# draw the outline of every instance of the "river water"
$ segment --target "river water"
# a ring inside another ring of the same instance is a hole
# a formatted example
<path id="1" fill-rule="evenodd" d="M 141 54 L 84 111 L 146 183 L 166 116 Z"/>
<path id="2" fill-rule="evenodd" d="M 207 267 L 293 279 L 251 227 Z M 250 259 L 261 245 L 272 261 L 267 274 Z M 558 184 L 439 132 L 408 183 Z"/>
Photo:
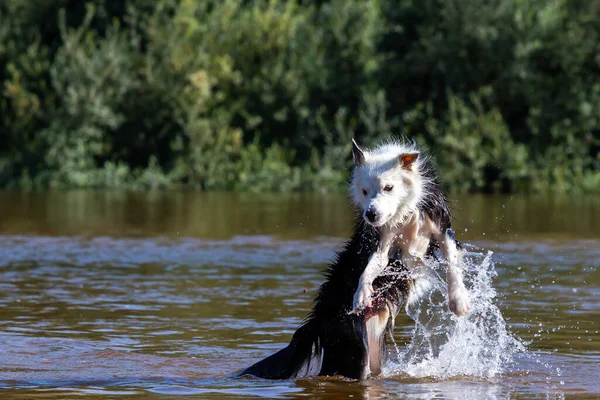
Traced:
<path id="1" fill-rule="evenodd" d="M 403 312 L 398 316 L 390 358 L 382 376 L 359 383 L 336 377 L 279 381 L 232 377 L 237 371 L 285 346 L 311 306 L 312 298 L 323 279 L 320 273 L 352 229 L 352 209 L 344 195 L 295 194 L 291 195 L 175 192 L 137 193 L 102 191 L 72 191 L 68 192 L 0 192 L 0 394 L 5 398 L 51 399 L 105 397 L 125 399 L 188 397 L 197 398 L 409 398 L 414 399 L 599 398 L 600 388 L 600 198 L 588 197 L 462 196 L 454 198 L 455 229 L 458 239 L 468 244 L 467 283 L 474 301 L 473 312 L 464 320 L 447 315 L 442 287 L 408 316 Z"/>

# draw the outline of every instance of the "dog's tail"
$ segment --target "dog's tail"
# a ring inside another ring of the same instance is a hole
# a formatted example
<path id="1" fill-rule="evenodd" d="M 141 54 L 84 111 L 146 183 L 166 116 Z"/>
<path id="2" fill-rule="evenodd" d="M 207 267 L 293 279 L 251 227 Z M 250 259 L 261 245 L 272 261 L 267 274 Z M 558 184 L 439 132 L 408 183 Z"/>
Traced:
<path id="1" fill-rule="evenodd" d="M 260 361 L 241 372 L 238 376 L 249 375 L 267 379 L 286 379 L 317 376 L 320 372 L 323 360 L 323 350 L 320 338 L 316 333 L 310 321 L 298 329 L 294 334 L 288 346 L 272 355 Z"/>

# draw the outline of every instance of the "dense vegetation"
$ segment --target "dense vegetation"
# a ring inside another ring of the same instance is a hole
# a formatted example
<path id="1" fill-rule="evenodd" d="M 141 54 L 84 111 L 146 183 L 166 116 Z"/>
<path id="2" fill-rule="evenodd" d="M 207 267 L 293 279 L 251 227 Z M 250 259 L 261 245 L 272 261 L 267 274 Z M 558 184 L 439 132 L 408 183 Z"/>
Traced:
<path id="1" fill-rule="evenodd" d="M 428 147 L 450 189 L 457 191 L 556 191 L 576 193 L 600 191 L 600 0 L 195 0 L 0 0 L 0 187 L 153 187 L 184 186 L 209 190 L 321 190 L 342 188 L 347 180 L 352 136 L 367 145 L 402 134 Z"/>

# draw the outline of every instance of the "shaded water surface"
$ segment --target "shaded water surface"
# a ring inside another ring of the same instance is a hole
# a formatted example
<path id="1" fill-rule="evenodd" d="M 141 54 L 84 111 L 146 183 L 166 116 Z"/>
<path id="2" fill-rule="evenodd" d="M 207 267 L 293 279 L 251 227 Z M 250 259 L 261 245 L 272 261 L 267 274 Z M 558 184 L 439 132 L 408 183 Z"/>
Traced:
<path id="1" fill-rule="evenodd" d="M 350 232 L 353 216 L 346 197 L 338 195 L 264 195 L 171 192 L 165 193 L 99 192 L 33 193 L 0 192 L 0 392 L 3 398 L 64 398 L 101 395 L 117 398 L 192 396 L 198 398 L 412 398 L 501 399 L 533 396 L 597 398 L 600 393 L 600 201 L 596 198 L 485 197 L 477 196 L 455 198 L 455 226 L 458 238 L 474 246 L 472 251 L 482 253 L 468 282 L 484 315 L 496 313 L 479 324 L 488 324 L 483 333 L 475 330 L 477 315 L 456 323 L 456 333 L 435 358 L 425 363 L 406 363 L 407 350 L 417 350 L 415 322 L 402 313 L 396 321 L 395 339 L 400 353 L 392 348 L 386 376 L 361 382 L 330 378 L 273 381 L 230 378 L 233 373 L 284 346 L 307 313 L 322 277 L 320 271 Z M 494 335 L 514 342 L 506 361 L 491 367 L 484 350 L 495 350 Z M 461 355 L 471 348 L 481 350 L 473 359 Z"/>

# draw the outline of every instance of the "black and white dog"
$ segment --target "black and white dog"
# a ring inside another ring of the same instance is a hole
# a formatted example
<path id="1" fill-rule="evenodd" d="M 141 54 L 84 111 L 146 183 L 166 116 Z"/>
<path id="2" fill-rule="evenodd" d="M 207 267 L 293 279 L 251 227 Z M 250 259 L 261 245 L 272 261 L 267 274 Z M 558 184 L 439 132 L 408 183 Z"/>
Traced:
<path id="1" fill-rule="evenodd" d="M 386 335 L 393 327 L 394 319 L 404 302 L 408 304 L 418 299 L 423 293 L 418 271 L 426 257 L 434 257 L 438 248 L 445 259 L 448 285 L 449 307 L 457 315 L 465 315 L 469 310 L 469 300 L 459 267 L 460 260 L 458 247 L 451 229 L 451 216 L 444 193 L 429 161 L 419 153 L 415 146 L 397 142 L 385 144 L 370 151 L 363 151 L 353 140 L 353 155 L 355 166 L 352 181 L 351 194 L 355 204 L 361 209 L 362 217 L 357 220 L 352 237 L 325 272 L 326 280 L 319 289 L 312 311 L 298 330 L 287 347 L 249 367 L 239 374 L 272 379 L 284 379 L 323 375 L 341 375 L 349 378 L 362 379 L 379 373 L 386 357 Z"/>

